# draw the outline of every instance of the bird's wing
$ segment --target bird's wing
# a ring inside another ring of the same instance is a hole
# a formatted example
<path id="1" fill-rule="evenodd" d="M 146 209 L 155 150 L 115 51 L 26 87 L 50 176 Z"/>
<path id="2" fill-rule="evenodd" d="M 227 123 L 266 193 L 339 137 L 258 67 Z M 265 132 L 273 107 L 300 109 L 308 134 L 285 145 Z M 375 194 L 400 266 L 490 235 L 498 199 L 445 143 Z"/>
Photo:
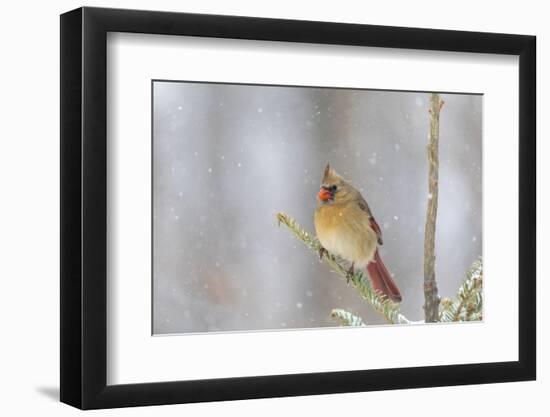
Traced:
<path id="1" fill-rule="evenodd" d="M 358 202 L 359 207 L 369 216 L 370 225 L 372 229 L 376 232 L 378 239 L 378 244 L 381 245 L 383 244 L 382 235 L 381 229 L 380 228 L 373 216 L 371 211 L 367 203 L 362 196 Z"/>

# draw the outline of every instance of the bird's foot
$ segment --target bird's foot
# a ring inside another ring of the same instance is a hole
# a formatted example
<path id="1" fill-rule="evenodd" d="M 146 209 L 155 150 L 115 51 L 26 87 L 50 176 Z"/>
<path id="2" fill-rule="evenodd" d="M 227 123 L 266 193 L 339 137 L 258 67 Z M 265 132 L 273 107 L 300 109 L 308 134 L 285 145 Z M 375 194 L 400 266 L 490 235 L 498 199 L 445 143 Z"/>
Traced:
<path id="1" fill-rule="evenodd" d="M 319 260 L 322 260 L 324 256 L 328 254 L 328 252 L 325 248 L 321 246 L 319 249 Z"/>
<path id="2" fill-rule="evenodd" d="M 348 270 L 346 274 L 347 285 L 348 283 L 348 286 L 351 279 L 354 275 L 354 263 L 352 263 L 352 264 Z"/>

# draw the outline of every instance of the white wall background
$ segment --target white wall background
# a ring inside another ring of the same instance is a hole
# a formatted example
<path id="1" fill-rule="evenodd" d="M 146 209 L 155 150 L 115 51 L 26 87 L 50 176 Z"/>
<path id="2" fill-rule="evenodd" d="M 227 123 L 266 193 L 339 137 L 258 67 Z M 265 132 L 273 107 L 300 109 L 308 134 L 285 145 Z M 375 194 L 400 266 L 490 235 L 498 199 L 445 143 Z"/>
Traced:
<path id="1" fill-rule="evenodd" d="M 59 234 L 59 13 L 81 6 L 80 2 L 64 0 L 55 2 L 10 2 L 3 5 L 1 30 L 0 149 L 0 186 L 4 198 L 0 207 L 0 269 L 1 286 L 0 313 L 3 333 L 0 345 L 0 409 L 2 415 L 75 415 L 78 411 L 57 402 L 58 389 Z M 548 71 L 550 30 L 545 17 L 544 2 L 526 0 L 521 2 L 495 1 L 482 2 L 467 0 L 446 4 L 439 1 L 332 2 L 279 0 L 266 3 L 249 0 L 189 0 L 185 2 L 164 0 L 89 1 L 88 6 L 117 7 L 319 20 L 390 25 L 533 34 L 538 35 L 538 91 L 539 143 L 549 128 L 540 120 L 545 108 L 542 98 L 550 95 L 550 84 L 540 75 Z M 550 367 L 544 353 L 548 351 L 550 330 L 541 324 L 549 315 L 549 307 L 542 304 L 539 295 L 539 361 L 537 382 L 291 398 L 102 411 L 98 415 L 189 415 L 208 416 L 221 414 L 232 416 L 296 414 L 303 412 L 325 415 L 390 412 L 395 415 L 422 411 L 425 416 L 462 416 L 466 400 L 473 404 L 472 412 L 477 415 L 521 414 L 549 409 L 546 394 L 549 389 Z M 544 277 L 550 273 L 549 264 L 541 259 L 549 247 L 550 224 L 539 216 L 539 240 L 539 294 L 547 293 L 550 288 Z M 549 192 L 543 193 L 542 183 L 550 177 L 550 166 L 541 167 L 541 161 L 550 157 L 547 146 L 539 146 L 539 214 L 550 209 Z M 426 410 L 428 400 L 433 405 Z"/>

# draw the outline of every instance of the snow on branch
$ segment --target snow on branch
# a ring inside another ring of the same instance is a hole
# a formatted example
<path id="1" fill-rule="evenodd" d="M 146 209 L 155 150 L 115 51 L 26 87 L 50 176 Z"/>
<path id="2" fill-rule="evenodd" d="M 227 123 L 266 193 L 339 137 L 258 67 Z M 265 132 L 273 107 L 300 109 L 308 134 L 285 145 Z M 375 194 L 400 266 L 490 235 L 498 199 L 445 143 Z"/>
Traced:
<path id="1" fill-rule="evenodd" d="M 483 268 L 482 259 L 478 258 L 472 265 L 466 274 L 466 278 L 457 293 L 457 296 L 453 299 L 446 298 L 441 301 L 441 310 L 439 314 L 439 321 L 444 322 L 469 321 L 477 321 L 482 320 L 483 294 L 482 292 L 483 276 Z"/>
<path id="2" fill-rule="evenodd" d="M 345 310 L 341 309 L 333 309 L 331 312 L 331 316 L 334 320 L 338 322 L 343 326 L 366 326 L 366 323 L 359 317 Z"/>

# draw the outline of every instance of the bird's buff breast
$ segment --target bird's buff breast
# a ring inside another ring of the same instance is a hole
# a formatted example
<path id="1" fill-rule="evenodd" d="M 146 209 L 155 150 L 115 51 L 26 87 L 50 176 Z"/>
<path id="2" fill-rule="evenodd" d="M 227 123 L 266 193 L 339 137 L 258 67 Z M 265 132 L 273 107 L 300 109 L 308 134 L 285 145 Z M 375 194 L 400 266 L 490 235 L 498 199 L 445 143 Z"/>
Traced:
<path id="1" fill-rule="evenodd" d="M 351 262 L 354 262 L 356 267 L 363 268 L 373 259 L 377 244 L 377 235 L 371 227 L 369 219 L 367 214 L 359 208 L 351 208 L 341 207 L 335 204 L 321 206 L 316 210 L 314 219 L 317 236 L 322 246 L 330 252 L 339 256 Z"/>

